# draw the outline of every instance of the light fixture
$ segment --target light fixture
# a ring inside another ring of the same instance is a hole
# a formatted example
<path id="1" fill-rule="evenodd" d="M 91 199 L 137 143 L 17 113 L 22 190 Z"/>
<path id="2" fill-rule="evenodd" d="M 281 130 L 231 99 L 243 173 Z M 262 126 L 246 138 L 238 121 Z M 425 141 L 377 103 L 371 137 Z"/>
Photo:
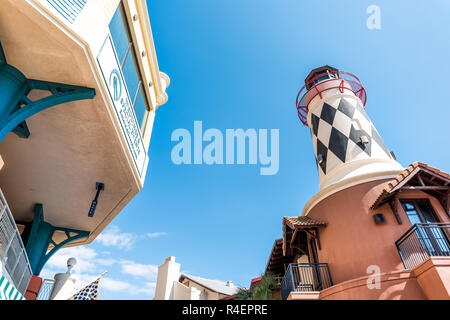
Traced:
<path id="1" fill-rule="evenodd" d="M 378 214 L 374 214 L 373 217 L 375 224 L 379 224 L 387 222 L 385 220 L 385 219 L 384 215 L 381 213 L 376 213 Z"/>
<path id="2" fill-rule="evenodd" d="M 360 142 L 365 145 L 367 145 L 369 142 L 369 140 L 367 136 L 363 135 L 361 136 L 360 137 Z"/>
<path id="3" fill-rule="evenodd" d="M 322 164 L 323 160 L 323 158 L 322 154 L 319 153 L 317 159 L 319 165 Z"/>
<path id="4" fill-rule="evenodd" d="M 99 198 L 100 191 L 104 190 L 104 183 L 101 183 L 97 182 L 96 185 L 96 189 L 97 191 L 94 199 L 91 204 L 88 215 L 88 217 L 93 217 L 95 212 L 98 201 L 98 196 Z"/>

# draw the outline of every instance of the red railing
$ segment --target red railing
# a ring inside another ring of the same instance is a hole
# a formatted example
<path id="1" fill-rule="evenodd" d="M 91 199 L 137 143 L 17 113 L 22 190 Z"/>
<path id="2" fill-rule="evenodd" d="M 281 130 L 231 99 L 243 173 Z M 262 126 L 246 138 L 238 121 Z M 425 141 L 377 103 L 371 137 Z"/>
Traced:
<path id="1" fill-rule="evenodd" d="M 354 75 L 350 73 L 342 71 L 325 71 L 322 73 L 317 75 L 308 81 L 300 90 L 297 96 L 296 105 L 300 121 L 305 125 L 307 125 L 308 106 L 309 102 L 319 95 L 322 99 L 322 92 L 333 89 L 339 89 L 342 94 L 346 90 L 353 92 L 362 102 L 365 107 L 367 99 L 366 92 L 359 79 Z M 330 81 L 335 81 L 337 85 L 330 86 L 322 85 Z M 327 75 L 329 79 L 317 82 L 315 81 Z M 349 89 L 345 84 L 351 85 Z M 331 78 L 334 74 L 335 78 Z M 306 102 L 306 95 L 308 99 Z"/>

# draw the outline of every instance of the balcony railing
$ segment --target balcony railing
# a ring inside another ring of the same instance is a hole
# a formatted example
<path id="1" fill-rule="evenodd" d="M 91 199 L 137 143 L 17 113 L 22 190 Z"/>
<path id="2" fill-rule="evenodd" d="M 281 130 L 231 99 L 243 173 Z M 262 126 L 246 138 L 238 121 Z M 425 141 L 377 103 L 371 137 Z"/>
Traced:
<path id="1" fill-rule="evenodd" d="M 283 300 L 286 300 L 291 292 L 305 292 L 320 291 L 333 285 L 329 268 L 327 263 L 291 263 L 289 265 L 281 285 L 281 291 Z"/>
<path id="2" fill-rule="evenodd" d="M 54 280 L 50 279 L 44 279 L 42 283 L 41 287 L 37 296 L 36 300 L 48 300 L 50 299 L 50 295 L 52 291 L 54 284 Z"/>
<path id="3" fill-rule="evenodd" d="M 450 231 L 450 223 L 420 223 L 412 226 L 401 238 L 396 241 L 397 248 L 403 263 L 406 269 L 412 269 L 428 259 L 430 256 L 450 256 L 450 243 L 449 239 Z"/>
<path id="4" fill-rule="evenodd" d="M 7 274 L 5 275 L 20 293 L 24 296 L 30 280 L 32 276 L 32 272 L 26 251 L 15 222 L 3 194 L 0 189 L 0 257 L 3 267 Z"/>

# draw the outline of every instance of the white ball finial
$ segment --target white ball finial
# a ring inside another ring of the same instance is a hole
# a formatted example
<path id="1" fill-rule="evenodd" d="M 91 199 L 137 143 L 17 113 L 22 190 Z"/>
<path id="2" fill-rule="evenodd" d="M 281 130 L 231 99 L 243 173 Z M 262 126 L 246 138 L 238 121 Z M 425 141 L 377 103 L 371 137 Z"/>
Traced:
<path id="1" fill-rule="evenodd" d="M 70 272 L 76 264 L 77 262 L 76 258 L 72 257 L 67 260 L 67 273 L 71 273 Z"/>

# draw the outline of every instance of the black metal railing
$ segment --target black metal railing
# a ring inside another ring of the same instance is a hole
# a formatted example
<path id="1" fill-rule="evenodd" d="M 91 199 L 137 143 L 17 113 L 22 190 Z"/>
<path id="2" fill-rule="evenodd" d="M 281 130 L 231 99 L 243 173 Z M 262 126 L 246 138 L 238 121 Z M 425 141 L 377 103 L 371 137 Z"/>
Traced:
<path id="1" fill-rule="evenodd" d="M 450 223 L 420 223 L 414 225 L 401 237 L 395 243 L 403 263 L 406 269 L 411 269 L 417 266 L 432 256 L 450 256 L 450 243 L 449 239 L 450 231 Z"/>
<path id="2" fill-rule="evenodd" d="M 290 293 L 294 291 L 301 292 L 316 291 L 320 291 L 333 285 L 329 268 L 327 263 L 290 263 L 281 284 L 282 299 L 286 300 Z"/>

